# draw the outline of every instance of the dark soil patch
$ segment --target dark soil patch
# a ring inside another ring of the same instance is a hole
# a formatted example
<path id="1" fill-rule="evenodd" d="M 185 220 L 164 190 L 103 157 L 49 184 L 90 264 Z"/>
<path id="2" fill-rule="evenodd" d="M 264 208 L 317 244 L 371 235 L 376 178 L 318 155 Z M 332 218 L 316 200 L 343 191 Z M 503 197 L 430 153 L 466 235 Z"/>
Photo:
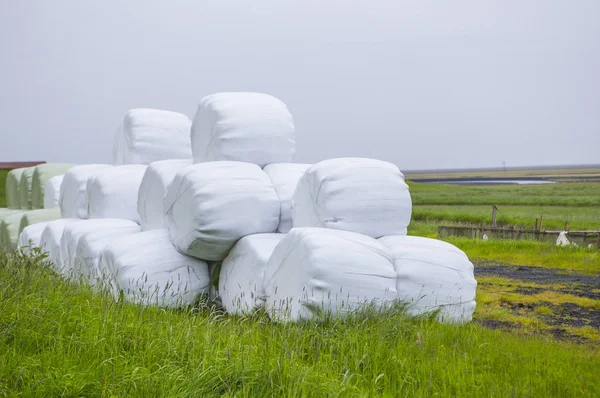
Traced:
<path id="1" fill-rule="evenodd" d="M 475 323 L 476 322 L 485 327 L 492 329 L 514 329 L 519 327 L 519 325 L 514 323 L 504 321 L 487 319 L 475 319 Z"/>

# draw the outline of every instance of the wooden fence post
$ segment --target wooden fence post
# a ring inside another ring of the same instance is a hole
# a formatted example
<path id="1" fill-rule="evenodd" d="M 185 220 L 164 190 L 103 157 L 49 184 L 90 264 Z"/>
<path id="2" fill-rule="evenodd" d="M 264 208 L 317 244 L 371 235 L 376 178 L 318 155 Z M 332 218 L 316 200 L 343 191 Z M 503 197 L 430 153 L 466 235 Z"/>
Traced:
<path id="1" fill-rule="evenodd" d="M 496 219 L 497 211 L 498 209 L 496 205 L 493 205 L 492 214 L 492 227 L 496 227 Z"/>

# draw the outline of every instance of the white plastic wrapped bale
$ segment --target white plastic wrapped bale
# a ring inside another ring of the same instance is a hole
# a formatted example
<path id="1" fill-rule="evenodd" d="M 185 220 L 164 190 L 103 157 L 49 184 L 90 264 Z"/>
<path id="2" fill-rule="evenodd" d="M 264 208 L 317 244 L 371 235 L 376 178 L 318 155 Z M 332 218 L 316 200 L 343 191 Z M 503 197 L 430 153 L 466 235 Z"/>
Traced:
<path id="1" fill-rule="evenodd" d="M 166 221 L 173 243 L 182 253 L 209 261 L 219 261 L 224 259 L 237 240 L 244 236 L 259 233 L 271 233 L 276 231 L 279 221 L 279 199 L 267 175 L 256 165 L 248 163 L 228 161 L 195 164 L 187 167 L 178 172 L 169 188 L 165 199 Z"/>
<path id="2" fill-rule="evenodd" d="M 33 174 L 35 167 L 26 167 L 21 176 L 19 190 L 19 198 L 20 208 L 23 210 L 32 210 L 32 192 Z"/>
<path id="3" fill-rule="evenodd" d="M 93 178 L 88 181 L 86 192 L 88 203 L 88 214 L 89 218 L 117 218 L 129 220 L 139 223 L 139 216 L 137 210 L 138 191 L 147 166 L 143 165 L 125 165 L 108 168 L 101 171 Z"/>
<path id="4" fill-rule="evenodd" d="M 89 219 L 67 224 L 64 228 L 60 244 L 61 258 L 61 268 L 59 271 L 64 277 L 69 278 L 78 279 L 83 276 L 78 267 L 77 248 L 80 240 L 85 234 L 102 231 L 117 231 L 126 228 L 130 228 L 139 227 L 135 222 L 123 219 Z"/>
<path id="5" fill-rule="evenodd" d="M 60 196 L 59 205 L 61 212 L 62 218 L 69 218 L 88 219 L 88 205 L 86 191 L 88 180 L 93 178 L 101 171 L 114 166 L 103 164 L 89 164 L 76 166 L 70 169 L 65 175 L 60 188 Z"/>
<path id="6" fill-rule="evenodd" d="M 62 182 L 64 178 L 64 175 L 58 175 L 60 176 L 55 176 L 48 179 L 44 192 L 44 198 L 43 209 L 50 209 L 59 208 L 60 193 L 60 189 Z"/>
<path id="7" fill-rule="evenodd" d="M 163 229 L 159 229 L 132 235 L 119 239 L 108 245 L 100 256 L 99 269 L 109 287 L 117 299 L 122 291 L 125 300 L 142 305 L 157 305 L 165 307 L 177 307 L 192 304 L 197 300 L 199 296 L 208 293 L 210 280 L 206 262 L 179 253 L 170 241 L 168 231 Z"/>
<path id="8" fill-rule="evenodd" d="M 256 308 L 261 308 L 264 304 L 264 273 L 270 258 L 275 248 L 285 236 L 284 234 L 257 234 L 243 237 L 236 244 L 222 263 L 219 278 L 219 294 L 221 303 L 227 312 L 238 315 L 251 312 Z"/>
<path id="9" fill-rule="evenodd" d="M 44 230 L 49 222 L 43 222 L 30 225 L 23 229 L 19 237 L 18 244 L 18 248 L 22 250 L 25 255 L 29 255 L 32 248 L 41 248 L 41 236 Z"/>
<path id="10" fill-rule="evenodd" d="M 245 92 L 230 92 L 213 94 L 203 98 L 200 103 L 192 124 L 191 135 L 194 163 L 202 162 L 227 160 L 249 162 L 263 167 L 268 164 L 275 163 L 290 162 L 295 151 L 295 128 L 291 114 L 285 104 L 276 98 L 266 94 Z"/>
<path id="11" fill-rule="evenodd" d="M 19 168 L 10 170 L 7 176 L 5 188 L 6 204 L 9 209 L 20 209 L 20 195 L 19 191 L 21 178 L 23 173 L 26 168 Z"/>
<path id="12" fill-rule="evenodd" d="M 24 211 L 19 209 L 5 208 L 0 208 L 0 222 L 2 222 L 5 217 L 18 213 L 22 213 Z"/>
<path id="13" fill-rule="evenodd" d="M 61 218 L 60 211 L 59 209 L 38 209 L 30 211 L 24 212 L 21 218 L 19 226 L 18 233 L 21 234 L 24 229 L 28 226 L 33 225 L 39 223 L 53 221 Z"/>
<path id="14" fill-rule="evenodd" d="M 263 170 L 269 177 L 278 195 L 280 203 L 280 219 L 278 228 L 278 232 L 283 233 L 287 233 L 292 227 L 292 197 L 299 181 L 305 172 L 311 165 L 307 164 L 281 163 L 267 165 Z"/>
<path id="15" fill-rule="evenodd" d="M 408 309 L 410 313 L 417 315 L 439 310 L 438 319 L 443 322 L 458 323 L 470 321 L 475 309 L 475 296 L 477 283 L 474 277 L 474 268 L 465 253 L 451 244 L 437 240 L 425 238 L 408 236 L 386 236 L 378 240 L 391 250 L 394 260 L 394 265 L 397 275 L 396 287 L 399 301 L 408 303 Z"/>
<path id="16" fill-rule="evenodd" d="M 26 213 L 24 212 L 17 212 L 6 216 L 1 219 L 0 224 L 0 249 L 10 250 L 16 248 L 18 240 L 19 234 L 19 228 L 22 216 Z"/>
<path id="17" fill-rule="evenodd" d="M 40 209 L 44 208 L 45 198 L 45 189 L 50 178 L 63 175 L 71 168 L 76 165 L 72 164 L 53 163 L 46 164 L 41 164 L 35 167 L 32 177 L 32 209 Z"/>
<path id="18" fill-rule="evenodd" d="M 180 159 L 176 160 L 164 160 L 151 163 L 146 170 L 139 189 L 137 204 L 137 208 L 141 225 L 143 230 L 162 229 L 167 227 L 164 221 L 165 210 L 164 205 L 164 200 L 168 186 L 173 180 L 177 172 L 187 166 L 192 164 L 191 159 Z"/>
<path id="19" fill-rule="evenodd" d="M 152 109 L 132 109 L 127 112 L 115 136 L 113 151 L 113 159 L 115 165 L 132 164 L 149 164 L 155 161 L 169 159 L 192 159 L 190 134 L 191 120 L 185 115 L 176 112 Z"/>
<path id="20" fill-rule="evenodd" d="M 49 222 L 48 222 L 41 235 L 40 242 L 40 246 L 41 250 L 48 253 L 48 257 L 52 264 L 52 268 L 59 274 L 63 266 L 60 244 L 64 228 L 67 225 L 74 222 L 78 222 L 83 221 L 78 219 L 61 219 Z"/>
<path id="21" fill-rule="evenodd" d="M 129 224 L 125 223 L 124 225 L 117 225 L 110 228 L 101 228 L 91 231 L 82 234 L 77 244 L 74 268 L 74 274 L 79 275 L 91 285 L 96 285 L 99 274 L 98 267 L 99 256 L 106 246 L 118 239 L 121 239 L 130 235 L 141 232 L 140 226 L 133 223 Z"/>
<path id="22" fill-rule="evenodd" d="M 272 319 L 295 321 L 309 319 L 318 314 L 328 314 L 332 316 L 341 317 L 356 310 L 363 305 L 367 304 L 375 306 L 387 303 L 396 298 L 396 275 L 391 256 L 383 245 L 375 239 L 356 233 L 318 228 L 293 228 L 275 249 L 269 261 L 265 274 L 265 290 L 266 298 L 265 307 Z"/>
<path id="23" fill-rule="evenodd" d="M 405 235 L 411 218 L 412 205 L 408 187 L 404 180 L 404 176 L 394 164 L 378 160 L 359 158 L 339 158 L 320 162 L 310 167 L 301 178 L 293 195 L 292 213 L 293 227 L 318 227 L 350 231 L 364 234 L 376 238 L 387 235 Z"/>

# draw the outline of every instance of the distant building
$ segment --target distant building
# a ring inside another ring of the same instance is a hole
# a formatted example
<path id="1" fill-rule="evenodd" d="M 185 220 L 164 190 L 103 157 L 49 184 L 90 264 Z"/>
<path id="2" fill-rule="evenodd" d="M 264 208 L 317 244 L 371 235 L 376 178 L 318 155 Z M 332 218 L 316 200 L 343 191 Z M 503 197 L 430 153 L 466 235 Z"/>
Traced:
<path id="1" fill-rule="evenodd" d="M 12 169 L 24 167 L 28 167 L 35 166 L 40 164 L 47 163 L 44 161 L 24 161 L 20 162 L 0 162 L 0 169 Z"/>

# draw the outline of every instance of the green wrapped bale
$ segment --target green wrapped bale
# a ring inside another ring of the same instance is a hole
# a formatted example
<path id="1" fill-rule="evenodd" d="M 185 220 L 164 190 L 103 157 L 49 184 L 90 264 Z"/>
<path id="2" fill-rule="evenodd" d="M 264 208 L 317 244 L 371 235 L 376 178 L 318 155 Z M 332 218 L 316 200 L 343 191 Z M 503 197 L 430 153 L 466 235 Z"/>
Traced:
<path id="1" fill-rule="evenodd" d="M 21 176 L 20 183 L 19 193 L 20 197 L 20 208 L 23 210 L 31 210 L 32 208 L 31 198 L 34 167 L 27 167 L 23 172 Z"/>
<path id="2" fill-rule="evenodd" d="M 8 208 L 13 209 L 20 209 L 20 196 L 19 192 L 20 188 L 20 183 L 22 174 L 26 168 L 18 168 L 10 171 L 7 176 L 5 188 L 6 202 Z"/>
<path id="3" fill-rule="evenodd" d="M 23 211 L 19 209 L 1 208 L 0 209 L 0 223 L 4 217 L 20 212 L 22 212 Z"/>
<path id="4" fill-rule="evenodd" d="M 32 178 L 32 185 L 31 200 L 33 209 L 44 209 L 44 197 L 46 184 L 50 178 L 57 176 L 64 175 L 71 167 L 75 166 L 74 164 L 52 163 L 42 164 L 35 167 Z"/>
<path id="5" fill-rule="evenodd" d="M 4 250 L 8 250 L 16 248 L 17 244 L 21 219 L 25 212 L 20 212 L 4 217 L 0 223 L 0 249 Z"/>
<path id="6" fill-rule="evenodd" d="M 60 209 L 56 208 L 54 209 L 38 209 L 26 212 L 22 216 L 20 221 L 20 225 L 18 231 L 19 236 L 27 226 L 32 225 L 39 223 L 57 220 L 61 218 Z"/>

